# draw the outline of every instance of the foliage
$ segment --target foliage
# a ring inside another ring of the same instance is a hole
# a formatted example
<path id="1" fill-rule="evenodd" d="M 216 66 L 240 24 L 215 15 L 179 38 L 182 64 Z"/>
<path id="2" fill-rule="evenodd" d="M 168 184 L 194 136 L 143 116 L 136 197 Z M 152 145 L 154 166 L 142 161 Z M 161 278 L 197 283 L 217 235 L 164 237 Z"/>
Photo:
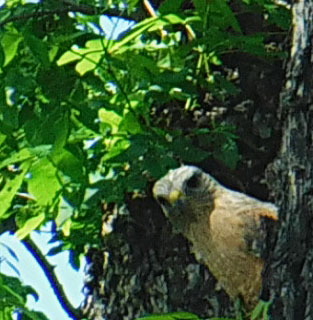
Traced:
<path id="1" fill-rule="evenodd" d="M 26 301 L 27 295 L 31 294 L 35 297 L 38 297 L 36 292 L 32 288 L 28 286 L 23 286 L 21 282 L 17 279 L 13 277 L 3 276 L 0 272 L 0 293 L 1 297 L 0 304 L 0 319 L 7 320 L 11 320 L 13 312 L 18 312 L 18 314 L 23 315 L 23 319 L 28 320 L 48 320 L 43 313 L 39 312 L 31 311 L 26 308 Z"/>
<path id="2" fill-rule="evenodd" d="M 201 320 L 197 315 L 187 312 L 174 312 L 170 313 L 149 315 L 136 319 L 138 320 L 192 320 Z M 272 303 L 268 302 L 260 301 L 258 305 L 254 309 L 249 317 L 250 320 L 255 320 L 259 319 L 266 320 L 270 319 L 269 314 L 269 309 Z M 236 320 L 232 318 L 208 318 L 210 319 L 205 319 L 208 320 Z M 236 318 L 237 319 L 243 319 L 242 315 L 238 314 Z"/>
<path id="3" fill-rule="evenodd" d="M 186 319 L 195 320 L 199 320 L 198 316 L 195 315 L 187 312 L 177 312 L 173 313 L 169 313 L 160 315 L 152 315 L 146 316 L 142 318 L 136 319 L 139 320 L 180 320 L 188 320 Z"/>
<path id="4" fill-rule="evenodd" d="M 99 202 L 123 204 L 127 193 L 144 192 L 149 184 L 182 162 L 197 163 L 213 157 L 234 169 L 240 158 L 236 142 L 235 128 L 219 123 L 207 123 L 205 129 L 192 129 L 167 117 L 162 112 L 177 106 L 181 120 L 192 117 L 192 111 L 202 108 L 204 93 L 208 93 L 213 101 L 224 103 L 230 95 L 238 94 L 238 88 L 223 72 L 223 56 L 235 52 L 241 52 L 269 59 L 279 58 L 282 52 L 269 50 L 266 33 L 244 34 L 231 2 L 224 0 L 203 1 L 194 0 L 185 8 L 182 1 L 164 0 L 156 17 L 150 13 L 135 0 L 123 1 L 108 1 L 104 7 L 99 7 L 97 1 L 42 1 L 37 4 L 19 0 L 9 0 L 0 12 L 0 221 L 14 219 L 18 236 L 23 238 L 48 220 L 54 219 L 63 235 L 64 246 L 53 250 L 73 249 L 78 253 L 84 252 L 86 245 L 99 246 L 103 211 Z M 266 23 L 287 30 L 290 24 L 288 11 L 269 0 L 246 0 L 237 2 L 243 11 L 264 13 L 267 17 Z M 123 34 L 118 34 L 117 30 L 123 30 Z"/>
<path id="5" fill-rule="evenodd" d="M 150 315 L 140 318 L 136 319 L 139 320 L 201 320 L 199 317 L 194 314 L 187 312 L 172 312 L 174 313 L 169 313 L 157 315 Z M 206 320 L 233 320 L 235 319 L 227 318 L 210 318 Z"/>

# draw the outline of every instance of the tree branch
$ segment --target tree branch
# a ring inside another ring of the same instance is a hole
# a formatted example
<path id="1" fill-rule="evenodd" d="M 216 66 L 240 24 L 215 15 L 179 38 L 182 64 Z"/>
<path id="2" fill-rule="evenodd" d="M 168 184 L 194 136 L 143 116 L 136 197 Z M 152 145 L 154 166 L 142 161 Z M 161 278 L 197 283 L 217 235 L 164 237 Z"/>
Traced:
<path id="1" fill-rule="evenodd" d="M 50 265 L 45 256 L 41 252 L 29 236 L 28 239 L 23 241 L 24 245 L 34 258 L 40 266 L 48 280 L 51 285 L 51 287 L 61 306 L 71 319 L 79 319 L 79 310 L 76 310 L 68 299 L 66 295 L 62 286 L 58 280 L 54 272 L 54 267 Z"/>
<path id="2" fill-rule="evenodd" d="M 120 10 L 102 7 L 96 7 L 87 5 L 77 4 L 75 2 L 68 0 L 63 0 L 64 8 L 59 8 L 52 10 L 44 10 L 23 14 L 9 17 L 0 23 L 0 28 L 6 25 L 7 23 L 17 21 L 26 21 L 33 18 L 42 18 L 48 16 L 65 14 L 71 12 L 81 13 L 87 15 L 97 15 L 104 14 L 108 16 L 117 16 L 122 18 L 129 19 L 130 17 L 122 14 Z"/>

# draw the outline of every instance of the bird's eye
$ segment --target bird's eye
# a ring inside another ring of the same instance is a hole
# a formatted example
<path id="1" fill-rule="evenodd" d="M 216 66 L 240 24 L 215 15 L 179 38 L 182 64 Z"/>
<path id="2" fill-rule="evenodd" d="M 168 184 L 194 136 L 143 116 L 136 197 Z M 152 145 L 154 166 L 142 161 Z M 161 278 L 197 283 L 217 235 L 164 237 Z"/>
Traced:
<path id="1" fill-rule="evenodd" d="M 200 187 L 201 183 L 201 176 L 199 174 L 195 174 L 186 181 L 186 187 L 192 189 L 194 189 Z"/>
<path id="2" fill-rule="evenodd" d="M 166 198 L 162 196 L 158 196 L 156 199 L 160 205 L 165 207 L 169 206 L 170 203 L 169 202 Z"/>

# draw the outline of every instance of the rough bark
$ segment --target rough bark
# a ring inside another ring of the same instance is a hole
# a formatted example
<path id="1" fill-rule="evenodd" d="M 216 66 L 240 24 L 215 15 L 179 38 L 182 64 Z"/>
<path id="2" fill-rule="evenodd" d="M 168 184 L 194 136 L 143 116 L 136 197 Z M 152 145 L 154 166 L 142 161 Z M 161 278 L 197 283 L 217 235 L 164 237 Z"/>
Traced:
<path id="1" fill-rule="evenodd" d="M 313 107 L 312 103 L 313 63 L 312 45 L 313 37 L 313 2 L 305 0 L 294 3 L 292 8 L 293 20 L 293 29 L 291 53 L 287 69 L 285 87 L 281 94 L 279 116 L 283 126 L 282 145 L 277 158 L 267 170 L 267 180 L 276 203 L 280 208 L 280 219 L 281 223 L 278 233 L 273 258 L 266 274 L 265 286 L 274 298 L 273 311 L 273 318 L 290 320 L 303 319 L 313 319 L 313 239 L 312 235 L 313 181 L 313 168 L 312 163 L 313 149 L 312 145 L 313 133 Z"/>

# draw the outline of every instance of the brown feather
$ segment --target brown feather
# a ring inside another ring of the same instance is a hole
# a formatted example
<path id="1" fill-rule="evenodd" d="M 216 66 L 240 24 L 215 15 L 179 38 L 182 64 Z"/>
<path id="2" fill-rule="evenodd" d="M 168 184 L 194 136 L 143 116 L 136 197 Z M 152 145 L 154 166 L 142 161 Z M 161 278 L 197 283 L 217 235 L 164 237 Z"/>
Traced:
<path id="1" fill-rule="evenodd" d="M 256 305 L 262 286 L 262 272 L 265 262 L 260 258 L 259 245 L 265 238 L 263 224 L 265 220 L 278 221 L 277 208 L 272 204 L 260 201 L 241 193 L 229 190 L 217 182 L 214 178 L 195 167 L 189 166 L 184 166 L 170 172 L 156 183 L 153 190 L 155 198 L 160 202 L 163 209 L 175 228 L 182 233 L 192 244 L 192 250 L 198 260 L 206 265 L 232 299 L 241 296 L 247 309 L 251 309 Z"/>

